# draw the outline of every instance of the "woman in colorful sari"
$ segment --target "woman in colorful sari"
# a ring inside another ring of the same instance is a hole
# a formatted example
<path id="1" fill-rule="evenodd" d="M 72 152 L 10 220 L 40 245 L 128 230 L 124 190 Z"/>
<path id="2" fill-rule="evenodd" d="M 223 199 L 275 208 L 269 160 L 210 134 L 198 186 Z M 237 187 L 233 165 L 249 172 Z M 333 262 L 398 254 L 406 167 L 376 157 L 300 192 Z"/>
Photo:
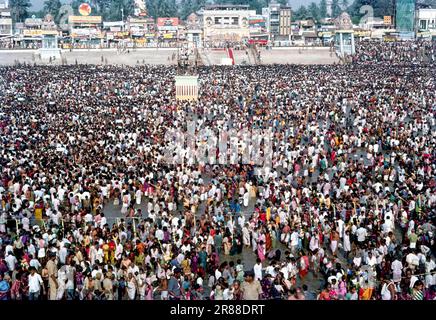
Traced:
<path id="1" fill-rule="evenodd" d="M 309 259 L 307 255 L 306 255 L 303 250 L 300 254 L 300 259 L 299 263 L 300 267 L 299 274 L 302 282 L 303 280 L 304 282 L 305 277 L 309 271 Z"/>
<path id="2" fill-rule="evenodd" d="M 265 260 L 265 244 L 263 240 L 260 240 L 260 241 L 257 248 L 257 254 L 259 258 L 262 262 Z"/>

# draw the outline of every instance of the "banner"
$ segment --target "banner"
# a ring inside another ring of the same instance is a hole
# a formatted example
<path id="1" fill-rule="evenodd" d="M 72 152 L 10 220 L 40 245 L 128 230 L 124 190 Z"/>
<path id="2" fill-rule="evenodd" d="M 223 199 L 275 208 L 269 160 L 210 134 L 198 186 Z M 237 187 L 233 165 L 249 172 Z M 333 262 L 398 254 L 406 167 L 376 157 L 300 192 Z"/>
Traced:
<path id="1" fill-rule="evenodd" d="M 362 30 L 360 31 L 354 31 L 354 35 L 357 37 L 371 37 L 371 31 L 367 30 Z"/>
<path id="2" fill-rule="evenodd" d="M 393 24 L 392 23 L 392 17 L 390 16 L 384 16 L 383 21 L 384 19 L 384 24 L 389 25 Z"/>
<path id="3" fill-rule="evenodd" d="M 264 17 L 260 15 L 256 16 L 250 16 L 248 20 L 250 28 L 252 27 L 259 28 L 265 28 L 266 26 L 266 22 L 265 17 Z"/>
<path id="4" fill-rule="evenodd" d="M 266 33 L 267 30 L 266 25 L 266 21 L 265 17 L 264 17 L 260 15 L 256 16 L 252 16 L 248 18 L 248 22 L 249 26 L 250 34 L 257 34 Z"/>
<path id="5" fill-rule="evenodd" d="M 141 24 L 139 25 L 148 24 L 154 24 L 154 19 L 152 18 L 131 18 L 127 21 L 131 24 Z"/>
<path id="6" fill-rule="evenodd" d="M 198 100 L 198 93 L 199 89 L 198 82 L 198 76 L 177 76 L 175 77 L 176 87 L 176 99 L 179 100 Z"/>
<path id="7" fill-rule="evenodd" d="M 99 30 L 95 29 L 73 29 L 71 33 L 71 36 L 74 38 L 82 38 L 80 37 L 86 38 L 90 38 L 88 37 L 95 38 L 102 38 L 102 34 Z"/>
<path id="8" fill-rule="evenodd" d="M 35 30 L 29 29 L 31 30 L 23 30 L 23 35 L 26 36 L 31 36 L 31 37 L 35 36 L 52 35 L 58 35 L 58 32 L 55 30 L 51 30 L 33 29 Z"/>
<path id="9" fill-rule="evenodd" d="M 179 24 L 179 18 L 175 17 L 168 18 L 164 17 L 166 18 L 158 18 L 157 21 L 157 26 L 160 27 L 177 27 Z"/>
<path id="10" fill-rule="evenodd" d="M 68 20 L 70 24 L 76 23 L 77 24 L 81 23 L 86 24 L 98 24 L 102 23 L 102 17 L 100 16 L 70 16 L 69 15 Z"/>

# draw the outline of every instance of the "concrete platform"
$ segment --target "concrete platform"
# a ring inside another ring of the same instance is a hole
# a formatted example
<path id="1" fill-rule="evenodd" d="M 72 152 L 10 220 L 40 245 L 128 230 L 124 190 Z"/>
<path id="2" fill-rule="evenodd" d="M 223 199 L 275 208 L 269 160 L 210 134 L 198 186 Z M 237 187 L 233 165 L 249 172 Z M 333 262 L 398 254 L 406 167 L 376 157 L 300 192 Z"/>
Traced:
<path id="1" fill-rule="evenodd" d="M 74 49 L 73 51 L 63 50 L 61 59 L 57 59 L 50 63 L 49 61 L 40 59 L 37 50 L 0 50 L 0 65 L 12 65 L 17 61 L 21 63 L 40 64 L 62 64 L 62 62 L 68 64 L 75 64 L 76 62 L 80 64 L 99 64 L 134 65 L 138 64 L 165 65 L 175 65 L 178 61 L 171 59 L 178 54 L 176 48 L 146 48 L 142 49 L 130 49 L 130 53 L 124 52 L 120 53 L 115 49 Z M 282 48 L 274 48 L 270 50 L 261 49 L 261 64 L 332 64 L 339 63 L 339 59 L 327 47 L 309 47 L 305 48 L 291 47 Z M 224 49 L 219 50 L 207 49 L 200 52 L 204 65 L 221 65 L 221 58 L 228 58 Z M 234 50 L 235 64 L 254 64 L 253 57 L 247 55 L 245 50 Z"/>

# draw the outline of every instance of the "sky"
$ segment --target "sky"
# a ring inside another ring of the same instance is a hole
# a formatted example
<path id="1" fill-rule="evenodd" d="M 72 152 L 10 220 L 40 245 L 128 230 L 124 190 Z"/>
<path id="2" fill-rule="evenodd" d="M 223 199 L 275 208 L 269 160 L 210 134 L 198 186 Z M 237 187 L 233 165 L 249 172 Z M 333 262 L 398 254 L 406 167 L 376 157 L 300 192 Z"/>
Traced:
<path id="1" fill-rule="evenodd" d="M 295 9 L 299 8 L 302 5 L 307 5 L 312 2 L 316 2 L 317 3 L 321 0 L 290 0 L 290 5 Z M 33 10 L 37 11 L 43 8 L 43 4 L 45 0 L 30 0 L 32 6 L 31 10 Z M 61 0 L 62 3 L 69 2 L 68 0 Z"/>

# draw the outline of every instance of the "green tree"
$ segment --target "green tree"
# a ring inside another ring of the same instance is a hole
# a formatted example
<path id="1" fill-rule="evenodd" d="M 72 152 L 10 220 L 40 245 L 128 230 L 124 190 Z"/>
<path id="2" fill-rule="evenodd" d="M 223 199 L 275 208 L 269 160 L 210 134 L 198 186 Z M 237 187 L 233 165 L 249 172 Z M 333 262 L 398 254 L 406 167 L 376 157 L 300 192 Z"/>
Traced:
<path id="1" fill-rule="evenodd" d="M 117 21 L 122 20 L 123 17 L 125 21 L 128 16 L 129 16 L 133 15 L 134 11 L 134 5 L 133 1 L 125 0 L 112 0 L 110 5 L 109 10 L 105 18 L 110 21 Z"/>
<path id="2" fill-rule="evenodd" d="M 47 0 L 44 2 L 43 11 L 44 9 L 44 14 L 50 14 L 54 17 L 58 16 L 58 13 L 60 8 L 62 4 L 61 4 L 60 0 Z"/>
<path id="3" fill-rule="evenodd" d="M 287 6 L 288 5 L 288 1 L 286 0 L 277 0 L 277 3 L 281 4 L 279 5 Z"/>
<path id="4" fill-rule="evenodd" d="M 28 17 L 30 17 L 34 15 L 35 15 L 36 18 L 42 18 L 40 19 L 44 18 L 44 10 L 40 10 L 38 11 L 28 11 Z"/>
<path id="5" fill-rule="evenodd" d="M 181 19 L 185 19 L 194 11 L 193 8 L 193 0 L 182 0 L 180 4 L 179 10 L 178 13 Z"/>
<path id="6" fill-rule="evenodd" d="M 23 22 L 29 15 L 28 16 L 29 9 L 31 5 L 29 0 L 10 0 L 9 5 L 11 9 L 11 15 L 14 22 Z"/>
<path id="7" fill-rule="evenodd" d="M 177 15 L 177 8 L 176 1 L 174 0 L 149 0 L 146 2 L 149 15 L 155 18 L 160 17 L 173 17 Z M 188 16 L 191 13 L 187 13 Z M 187 10 L 185 13 L 186 14 Z"/>
<path id="8" fill-rule="evenodd" d="M 95 10 L 97 13 L 105 18 L 109 13 L 109 12 L 111 5 L 112 0 L 95 0 L 94 4 L 95 6 Z"/>
<path id="9" fill-rule="evenodd" d="M 320 19 L 320 10 L 317 4 L 313 2 L 308 6 L 308 10 L 310 14 L 315 21 L 319 21 Z"/>
<path id="10" fill-rule="evenodd" d="M 270 2 L 273 2 L 270 0 L 219 0 L 215 1 L 215 4 L 224 4 L 245 5 L 249 5 L 250 9 L 255 10 L 259 14 L 261 13 L 262 9 L 262 8 L 267 7 Z M 276 0 L 276 2 L 284 5 L 287 4 L 287 0 Z"/>
<path id="11" fill-rule="evenodd" d="M 309 13 L 307 9 L 303 4 L 300 8 L 295 11 L 294 16 L 294 20 L 301 20 L 306 19 L 309 15 Z"/>
<path id="12" fill-rule="evenodd" d="M 341 13 L 342 11 L 339 4 L 339 0 L 333 0 L 332 3 L 332 17 L 334 18 L 338 17 Z"/>
<path id="13" fill-rule="evenodd" d="M 342 10 L 343 11 L 347 11 L 349 6 L 349 4 L 348 0 L 341 0 L 340 2 L 340 6 Z"/>
<path id="14" fill-rule="evenodd" d="M 319 6 L 319 14 L 321 19 L 326 18 L 327 16 L 327 5 L 326 0 L 321 0 Z"/>

